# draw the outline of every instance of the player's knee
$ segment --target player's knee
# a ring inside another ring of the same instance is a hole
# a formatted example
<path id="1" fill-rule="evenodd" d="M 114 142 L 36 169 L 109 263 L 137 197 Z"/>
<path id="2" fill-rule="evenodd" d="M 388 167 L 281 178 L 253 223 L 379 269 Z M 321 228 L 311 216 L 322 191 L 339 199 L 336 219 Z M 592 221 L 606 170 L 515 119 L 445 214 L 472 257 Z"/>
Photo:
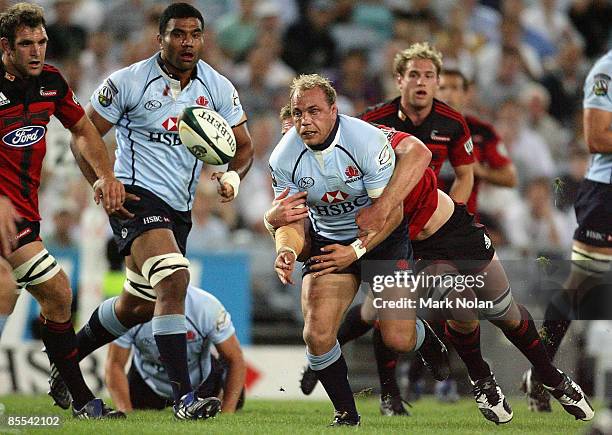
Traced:
<path id="1" fill-rule="evenodd" d="M 186 269 L 181 269 L 163 279 L 156 288 L 156 292 L 158 301 L 173 300 L 181 301 L 185 299 L 186 293 L 190 278 L 189 271 Z"/>
<path id="2" fill-rule="evenodd" d="M 323 328 L 319 325 L 305 325 L 303 332 L 303 338 L 309 349 L 314 352 L 324 352 L 332 348 L 336 341 L 336 335 L 328 328 Z"/>
<path id="3" fill-rule="evenodd" d="M 477 320 L 465 320 L 460 321 L 456 320 L 448 320 L 448 325 L 454 330 L 463 334 L 468 334 L 474 331 L 478 327 L 479 321 Z"/>
<path id="4" fill-rule="evenodd" d="M 413 351 L 416 345 L 416 335 L 414 331 L 404 331 L 397 329 L 392 329 L 394 330 L 381 331 L 382 333 L 383 341 L 386 346 L 397 352 L 405 353 Z"/>

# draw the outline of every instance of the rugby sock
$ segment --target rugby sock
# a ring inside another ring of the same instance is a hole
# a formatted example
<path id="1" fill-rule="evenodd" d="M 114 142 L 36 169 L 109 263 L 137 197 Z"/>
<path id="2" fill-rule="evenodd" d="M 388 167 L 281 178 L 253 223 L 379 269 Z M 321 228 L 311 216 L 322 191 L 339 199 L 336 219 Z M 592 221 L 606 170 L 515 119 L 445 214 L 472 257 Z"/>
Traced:
<path id="1" fill-rule="evenodd" d="M 0 315 L 0 338 L 2 335 L 2 333 L 8 319 L 8 315 Z"/>
<path id="2" fill-rule="evenodd" d="M 335 346 L 328 352 L 322 355 L 312 355 L 307 351 L 306 353 L 310 368 L 316 372 L 319 380 L 326 391 L 336 411 L 343 412 L 347 412 L 350 419 L 356 419 L 358 415 L 352 391 L 348 379 L 348 369 L 340 348 L 340 344 L 336 342 Z"/>
<path id="3" fill-rule="evenodd" d="M 425 366 L 422 359 L 418 357 L 412 358 L 410 364 L 408 372 L 408 379 L 411 386 L 412 386 L 419 382 L 423 377 L 425 370 Z"/>
<path id="4" fill-rule="evenodd" d="M 121 324 L 116 315 L 114 307 L 115 303 L 118 298 L 114 297 L 106 300 L 93 312 L 88 322 L 77 334 L 77 344 L 79 361 L 83 359 L 97 349 L 108 343 L 113 341 L 118 337 L 122 335 L 130 329 Z"/>
<path id="5" fill-rule="evenodd" d="M 192 391 L 187 362 L 186 327 L 186 317 L 182 314 L 172 314 L 153 317 L 152 324 L 153 334 L 160 354 L 160 358 L 165 368 L 172 387 L 175 403 L 179 401 L 182 396 Z"/>
<path id="6" fill-rule="evenodd" d="M 550 359 L 553 360 L 564 337 L 572 321 L 568 319 L 560 312 L 555 304 L 551 302 L 547 307 L 546 310 L 541 334 L 543 343 Z"/>
<path id="7" fill-rule="evenodd" d="M 485 378 L 491 374 L 490 366 L 484 361 L 481 353 L 480 340 L 480 324 L 472 332 L 465 334 L 455 330 L 446 322 L 445 335 L 455 348 L 459 356 L 464 363 L 468 371 L 469 376 L 473 382 Z"/>
<path id="8" fill-rule="evenodd" d="M 399 358 L 399 354 L 385 345 L 380 330 L 376 327 L 373 334 L 373 345 L 381 389 L 381 396 L 391 395 L 392 397 L 396 397 L 400 395 L 399 387 L 395 375 L 395 369 Z"/>
<path id="9" fill-rule="evenodd" d="M 73 398 L 73 408 L 80 409 L 87 403 L 95 397 L 86 384 L 79 367 L 78 361 L 77 341 L 71 320 L 63 323 L 58 323 L 47 319 L 41 313 L 40 318 L 41 328 L 40 326 L 41 336 L 50 362 L 54 363 Z"/>
<path id="10" fill-rule="evenodd" d="M 368 332 L 373 326 L 363 321 L 361 315 L 361 308 L 362 304 L 359 304 L 352 307 L 348 310 L 344 319 L 339 328 L 338 334 L 337 338 L 341 346 L 342 346 L 348 342 L 356 339 Z"/>
<path id="11" fill-rule="evenodd" d="M 504 334 L 527 358 L 532 363 L 536 378 L 548 386 L 555 387 L 561 383 L 563 379 L 558 371 L 552 364 L 538 334 L 533 319 L 530 314 L 524 306 L 517 304 L 522 319 L 516 328 L 508 330 L 502 330 Z"/>

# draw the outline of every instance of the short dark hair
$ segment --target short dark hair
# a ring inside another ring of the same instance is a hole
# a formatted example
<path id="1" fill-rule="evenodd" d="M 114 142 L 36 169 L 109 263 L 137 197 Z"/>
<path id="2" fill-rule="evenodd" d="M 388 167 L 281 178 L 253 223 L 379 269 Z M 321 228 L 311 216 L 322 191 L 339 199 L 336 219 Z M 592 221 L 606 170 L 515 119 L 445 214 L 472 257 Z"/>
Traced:
<path id="1" fill-rule="evenodd" d="M 17 30 L 22 25 L 31 28 L 35 28 L 41 25 L 44 27 L 46 25 L 43 12 L 43 8 L 39 6 L 23 2 L 13 5 L 4 12 L 0 14 L 0 38 L 7 38 L 12 48 L 14 46 Z"/>
<path id="2" fill-rule="evenodd" d="M 176 18 L 196 18 L 200 21 L 203 31 L 204 27 L 204 22 L 202 14 L 194 7 L 192 5 L 185 3 L 173 3 L 166 8 L 162 13 L 159 20 L 159 31 L 160 35 L 164 35 L 169 21 Z"/>
<path id="3" fill-rule="evenodd" d="M 464 91 L 467 91 L 469 87 L 470 83 L 466 76 L 458 69 L 443 69 L 440 74 L 441 75 L 448 75 L 457 77 L 461 78 L 462 82 L 462 87 Z"/>

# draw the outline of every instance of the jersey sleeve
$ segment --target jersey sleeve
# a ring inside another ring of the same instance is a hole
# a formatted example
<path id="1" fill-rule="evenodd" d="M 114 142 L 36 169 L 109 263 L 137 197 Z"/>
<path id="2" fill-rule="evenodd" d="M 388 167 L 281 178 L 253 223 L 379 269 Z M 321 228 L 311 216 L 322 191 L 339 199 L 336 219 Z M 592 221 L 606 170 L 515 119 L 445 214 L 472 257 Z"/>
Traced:
<path id="1" fill-rule="evenodd" d="M 584 86 L 584 93 L 583 108 L 594 108 L 610 112 L 612 112 L 612 92 L 610 89 L 612 78 L 612 61 L 610 62 L 603 62 L 596 64 L 594 68 L 588 76 Z"/>
<path id="2" fill-rule="evenodd" d="M 371 198 L 376 198 L 380 196 L 391 178 L 395 164 L 395 155 L 391 143 L 388 139 L 387 135 L 382 132 L 378 131 L 377 134 L 365 139 L 369 142 L 366 152 L 363 153 L 362 169 L 364 173 L 363 178 L 363 184 Z"/>
<path id="3" fill-rule="evenodd" d="M 404 132 L 399 131 L 392 128 L 381 125 L 376 126 L 386 135 L 387 139 L 391 145 L 394 150 L 400 142 L 404 139 L 412 136 L 411 134 Z"/>
<path id="4" fill-rule="evenodd" d="M 221 78 L 218 83 L 216 102 L 219 101 L 218 105 L 215 109 L 229 124 L 229 125 L 233 127 L 239 124 L 245 114 L 237 91 L 234 86 L 226 77 L 220 76 Z"/>
<path id="5" fill-rule="evenodd" d="M 235 334 L 235 328 L 233 324 L 229 313 L 217 298 L 211 297 L 207 304 L 206 315 L 203 321 L 204 325 L 200 325 L 203 329 L 204 334 L 209 336 L 213 344 L 217 344 L 226 340 Z"/>
<path id="6" fill-rule="evenodd" d="M 64 78 L 60 76 L 66 90 L 56 103 L 56 110 L 54 114 L 60 121 L 65 128 L 69 129 L 77 123 L 85 114 L 84 110 L 78 101 L 73 91 L 67 83 Z"/>
<path id="7" fill-rule="evenodd" d="M 495 169 L 501 168 L 511 163 L 511 161 L 509 157 L 505 146 L 498 135 L 493 131 L 491 130 L 485 139 L 483 156 L 481 158 L 482 162 L 487 164 L 490 168 Z"/>
<path id="8" fill-rule="evenodd" d="M 464 118 L 460 117 L 458 131 L 453 139 L 452 143 L 449 144 L 449 160 L 452 166 L 458 166 L 470 164 L 474 162 L 473 149 L 473 144 L 470 132 Z"/>
<path id="9" fill-rule="evenodd" d="M 95 111 L 112 124 L 116 124 L 123 115 L 127 106 L 128 97 L 130 85 L 130 77 L 127 70 L 123 69 L 115 72 L 105 79 L 92 95 L 90 99 L 90 102 Z"/>
<path id="10" fill-rule="evenodd" d="M 289 196 L 300 191 L 297 185 L 293 181 L 290 174 L 287 169 L 282 166 L 282 159 L 274 151 L 269 161 L 269 167 L 271 179 L 275 197 L 279 195 L 287 188 L 289 188 Z"/>
<path id="11" fill-rule="evenodd" d="M 120 347 L 128 349 L 134 344 L 136 326 L 126 332 L 125 334 L 116 339 L 113 343 Z"/>

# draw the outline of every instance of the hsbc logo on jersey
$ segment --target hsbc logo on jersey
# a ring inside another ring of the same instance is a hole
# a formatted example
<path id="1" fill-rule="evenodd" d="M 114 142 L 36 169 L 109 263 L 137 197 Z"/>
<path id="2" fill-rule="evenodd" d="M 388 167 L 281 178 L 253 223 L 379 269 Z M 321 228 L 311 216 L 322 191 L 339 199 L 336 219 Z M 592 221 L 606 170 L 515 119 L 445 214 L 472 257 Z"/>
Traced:
<path id="1" fill-rule="evenodd" d="M 352 212 L 359 208 L 368 204 L 369 198 L 367 195 L 357 197 L 352 201 L 345 201 L 351 196 L 341 191 L 335 191 L 331 192 L 327 192 L 323 195 L 322 200 L 331 205 L 315 205 L 310 208 L 317 214 L 321 216 L 334 216 Z"/>
<path id="2" fill-rule="evenodd" d="M 350 195 L 343 192 L 339 190 L 335 190 L 337 191 L 326 192 L 321 199 L 322 201 L 333 204 L 333 203 L 337 203 L 345 201 Z"/>
<path id="3" fill-rule="evenodd" d="M 40 126 L 25 126 L 27 127 L 22 127 L 7 134 L 2 138 L 3 143 L 9 146 L 16 147 L 25 147 L 33 145 L 40 141 L 44 136 L 46 131 L 44 127 Z"/>
<path id="4" fill-rule="evenodd" d="M 166 130 L 171 131 L 178 131 L 178 117 L 169 117 L 169 118 L 165 120 L 162 124 L 162 125 Z"/>

